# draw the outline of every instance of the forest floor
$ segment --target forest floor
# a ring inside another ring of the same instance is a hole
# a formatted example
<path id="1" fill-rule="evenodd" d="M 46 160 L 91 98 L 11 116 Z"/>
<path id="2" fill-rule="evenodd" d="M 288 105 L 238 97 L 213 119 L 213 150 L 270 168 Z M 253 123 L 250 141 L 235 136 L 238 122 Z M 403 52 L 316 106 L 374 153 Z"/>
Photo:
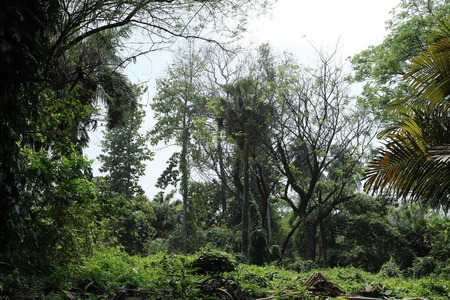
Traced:
<path id="1" fill-rule="evenodd" d="M 49 299 L 66 299 L 70 300 L 87 299 L 128 300 L 169 299 L 206 299 L 229 300 L 268 300 L 275 299 L 310 300 L 314 299 L 325 300 L 384 300 L 388 299 L 393 300 L 430 300 L 422 297 L 396 298 L 395 294 L 389 291 L 379 283 L 372 285 L 364 286 L 361 292 L 355 293 L 346 293 L 340 286 L 325 278 L 320 272 L 315 272 L 306 279 L 302 285 L 303 289 L 290 288 L 282 290 L 267 290 L 268 296 L 261 298 L 255 298 L 247 295 L 239 284 L 218 274 L 205 276 L 206 278 L 198 283 L 198 295 L 194 298 L 189 297 L 185 298 L 174 298 L 168 290 L 153 291 L 128 284 L 116 290 L 114 294 L 108 296 L 105 287 L 105 283 L 101 283 L 95 280 L 81 280 L 71 289 L 65 289 L 59 286 L 55 286 L 48 288 L 44 291 L 44 295 L 39 296 L 35 294 L 31 295 L 19 290 L 11 291 L 0 296 L 0 300 L 14 300 L 47 299 L 45 296 L 52 295 Z M 299 278 L 294 278 L 294 280 L 302 280 Z"/>

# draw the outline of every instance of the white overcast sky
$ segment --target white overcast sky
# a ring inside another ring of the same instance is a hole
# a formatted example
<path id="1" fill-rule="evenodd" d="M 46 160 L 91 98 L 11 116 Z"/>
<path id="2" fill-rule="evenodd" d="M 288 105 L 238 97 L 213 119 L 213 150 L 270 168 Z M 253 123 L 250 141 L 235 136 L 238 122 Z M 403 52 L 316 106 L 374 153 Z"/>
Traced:
<path id="1" fill-rule="evenodd" d="M 387 33 L 385 29 L 385 22 L 391 17 L 390 12 L 401 2 L 398 0 L 279 0 L 269 15 L 249 22 L 248 31 L 248 40 L 252 40 L 252 45 L 258 45 L 262 43 L 269 43 L 273 49 L 280 53 L 286 50 L 295 54 L 300 61 L 305 62 L 313 58 L 313 50 L 311 44 L 318 48 L 327 47 L 334 48 L 339 40 L 340 50 L 340 55 L 345 58 L 360 52 L 369 46 L 381 43 Z M 143 100 L 148 103 L 155 93 L 154 82 L 163 74 L 164 68 L 170 64 L 171 56 L 169 52 L 155 52 L 138 60 L 136 64 L 128 66 L 126 72 L 132 81 L 138 83 L 147 82 L 149 89 Z M 147 163 L 146 175 L 140 179 L 140 183 L 150 200 L 159 190 L 154 187 L 158 177 L 165 168 L 167 160 L 175 149 L 169 148 L 158 149 L 154 147 L 155 156 L 153 161 Z M 91 145 L 85 152 L 89 159 L 95 159 L 100 153 L 100 143 L 101 135 L 97 132 L 91 135 Z M 98 175 L 99 162 L 94 160 L 94 175 Z M 150 129 L 152 122 L 148 119 L 144 125 L 146 130 Z"/>

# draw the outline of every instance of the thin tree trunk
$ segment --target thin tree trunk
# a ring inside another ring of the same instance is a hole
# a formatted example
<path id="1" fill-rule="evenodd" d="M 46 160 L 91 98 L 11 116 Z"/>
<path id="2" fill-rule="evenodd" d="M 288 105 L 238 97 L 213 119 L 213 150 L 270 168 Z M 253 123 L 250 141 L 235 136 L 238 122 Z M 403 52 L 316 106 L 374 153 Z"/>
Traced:
<path id="1" fill-rule="evenodd" d="M 184 127 L 182 134 L 182 148 L 180 158 L 181 183 L 181 187 L 183 207 L 183 223 L 182 242 L 183 250 L 186 254 L 187 250 L 187 233 L 188 229 L 187 222 L 188 216 L 187 218 L 188 195 L 188 186 L 189 172 L 187 162 L 187 152 L 189 137 L 189 133 L 188 128 Z"/>
<path id="2" fill-rule="evenodd" d="M 220 172 L 221 180 L 221 194 L 222 214 L 222 218 L 225 219 L 226 210 L 227 208 L 226 195 L 227 185 L 225 169 L 223 159 L 223 155 L 222 140 L 221 133 L 223 129 L 223 121 L 224 120 L 220 119 L 217 121 L 218 125 L 218 132 L 219 136 L 217 144 L 218 154 Z"/>
<path id="3" fill-rule="evenodd" d="M 302 223 L 302 221 L 300 218 L 295 225 L 294 225 L 289 233 L 286 237 L 283 243 L 283 245 L 281 251 L 281 256 L 279 262 L 282 260 L 287 248 L 289 242 L 291 238 L 295 232 L 299 227 Z"/>
<path id="4" fill-rule="evenodd" d="M 243 157 L 244 167 L 243 165 L 244 183 L 243 200 L 242 223 L 242 252 L 246 260 L 248 260 L 249 235 L 249 195 L 250 197 L 249 188 L 249 161 L 248 148 L 248 144 L 245 140 L 244 144 Z"/>

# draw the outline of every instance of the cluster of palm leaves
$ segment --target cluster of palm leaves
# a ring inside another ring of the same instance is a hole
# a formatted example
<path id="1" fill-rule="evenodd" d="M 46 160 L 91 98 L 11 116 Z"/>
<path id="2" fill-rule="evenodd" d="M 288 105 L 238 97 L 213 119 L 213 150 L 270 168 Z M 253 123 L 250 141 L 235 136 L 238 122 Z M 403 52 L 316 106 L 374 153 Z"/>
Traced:
<path id="1" fill-rule="evenodd" d="M 387 112 L 399 120 L 380 133 L 378 137 L 386 141 L 384 148 L 370 164 L 365 174 L 365 190 L 388 191 L 399 197 L 422 201 L 436 208 L 442 207 L 448 209 L 450 205 L 450 83 L 450 16 L 441 20 L 429 34 L 429 44 L 424 50 L 411 60 L 404 80 L 411 86 L 408 96 L 394 100 L 387 106 Z"/>

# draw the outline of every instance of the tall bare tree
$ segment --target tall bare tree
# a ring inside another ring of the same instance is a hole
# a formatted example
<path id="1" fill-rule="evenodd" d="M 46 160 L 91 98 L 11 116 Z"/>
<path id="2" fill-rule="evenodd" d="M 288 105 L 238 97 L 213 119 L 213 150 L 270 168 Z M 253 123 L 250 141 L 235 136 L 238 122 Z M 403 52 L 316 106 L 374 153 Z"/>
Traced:
<path id="1" fill-rule="evenodd" d="M 370 148 L 373 135 L 373 124 L 369 114 L 356 106 L 349 94 L 350 90 L 342 67 L 337 60 L 338 53 L 334 51 L 330 56 L 319 52 L 317 68 L 300 67 L 290 59 L 279 68 L 278 83 L 279 96 L 274 128 L 275 136 L 269 148 L 270 154 L 278 164 L 279 171 L 283 176 L 285 187 L 281 197 L 292 209 L 298 219 L 285 240 L 282 251 L 284 253 L 290 239 L 296 230 L 302 225 L 306 235 L 306 259 L 313 261 L 316 257 L 316 235 L 318 226 L 339 204 L 350 199 L 354 196 L 358 179 L 362 171 L 362 163 Z"/>

